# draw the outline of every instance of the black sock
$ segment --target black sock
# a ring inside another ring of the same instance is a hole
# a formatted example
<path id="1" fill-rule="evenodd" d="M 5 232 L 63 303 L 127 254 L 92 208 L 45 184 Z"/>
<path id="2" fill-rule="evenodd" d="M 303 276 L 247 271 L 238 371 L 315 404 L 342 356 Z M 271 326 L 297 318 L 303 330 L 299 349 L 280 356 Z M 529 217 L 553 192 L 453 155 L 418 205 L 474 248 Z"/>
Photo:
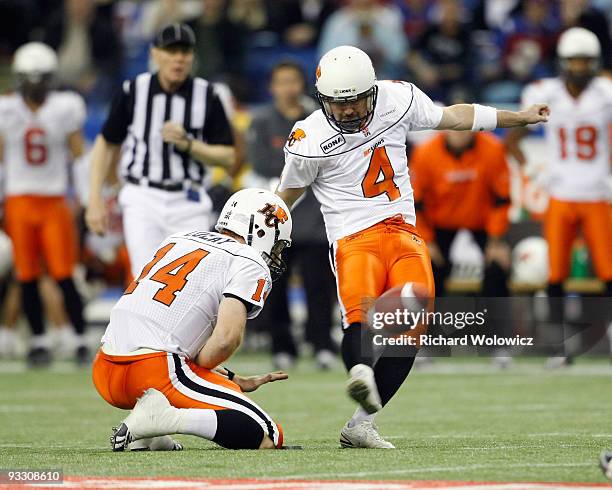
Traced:
<path id="1" fill-rule="evenodd" d="M 510 296 L 507 284 L 508 272 L 496 262 L 494 261 L 486 266 L 483 279 L 482 292 L 484 297 L 506 297 Z"/>
<path id="2" fill-rule="evenodd" d="M 259 449 L 264 437 L 264 431 L 260 425 L 250 416 L 237 410 L 231 409 L 225 410 L 216 410 L 215 413 L 217 417 L 217 429 L 213 441 L 223 447 L 230 449 Z"/>
<path id="3" fill-rule="evenodd" d="M 549 283 L 547 289 L 550 313 L 549 314 L 549 320 L 553 323 L 560 325 L 563 324 L 564 318 L 564 300 L 565 292 L 562 283 Z"/>
<path id="4" fill-rule="evenodd" d="M 385 406 L 399 389 L 407 377 L 414 363 L 415 357 L 386 357 L 383 355 L 376 363 L 374 367 L 375 379 L 379 394 L 381 398 L 382 405 Z"/>
<path id="5" fill-rule="evenodd" d="M 361 364 L 372 365 L 372 344 L 369 338 L 371 337 L 361 323 L 351 323 L 343 332 L 343 336 L 341 344 L 341 353 L 343 361 L 347 370 L 348 371 L 357 364 Z"/>
<path id="6" fill-rule="evenodd" d="M 604 296 L 608 297 L 612 297 L 612 281 L 606 281 L 605 283 L 605 287 Z"/>
<path id="7" fill-rule="evenodd" d="M 74 282 L 71 278 L 66 278 L 68 279 L 59 280 L 58 284 L 62 291 L 64 300 L 64 305 L 69 318 L 74 328 L 75 332 L 79 335 L 83 334 L 85 330 L 85 322 L 83 316 L 83 306 L 81 297 L 75 287 Z"/>
<path id="8" fill-rule="evenodd" d="M 22 298 L 22 307 L 33 335 L 43 335 L 45 331 L 43 317 L 42 304 L 38 286 L 38 280 L 33 280 L 31 281 L 21 282 Z"/>

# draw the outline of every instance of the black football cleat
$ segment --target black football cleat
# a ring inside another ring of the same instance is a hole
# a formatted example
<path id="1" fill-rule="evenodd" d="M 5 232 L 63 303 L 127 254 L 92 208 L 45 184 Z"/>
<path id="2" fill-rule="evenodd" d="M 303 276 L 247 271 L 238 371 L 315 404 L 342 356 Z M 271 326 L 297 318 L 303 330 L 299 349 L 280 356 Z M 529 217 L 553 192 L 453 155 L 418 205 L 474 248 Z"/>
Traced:
<path id="1" fill-rule="evenodd" d="M 113 433 L 110 438 L 111 446 L 113 452 L 120 452 L 125 450 L 131 442 L 132 438 L 128 427 L 125 423 L 121 423 L 118 427 L 113 427 Z"/>
<path id="2" fill-rule="evenodd" d="M 35 347 L 30 350 L 27 356 L 27 362 L 30 368 L 46 368 L 51 364 L 52 360 L 51 352 L 47 348 L 43 347 Z"/>
<path id="3" fill-rule="evenodd" d="M 89 348 L 85 346 L 80 346 L 76 349 L 75 356 L 75 361 L 78 367 L 84 367 L 88 366 L 91 362 L 91 354 Z"/>

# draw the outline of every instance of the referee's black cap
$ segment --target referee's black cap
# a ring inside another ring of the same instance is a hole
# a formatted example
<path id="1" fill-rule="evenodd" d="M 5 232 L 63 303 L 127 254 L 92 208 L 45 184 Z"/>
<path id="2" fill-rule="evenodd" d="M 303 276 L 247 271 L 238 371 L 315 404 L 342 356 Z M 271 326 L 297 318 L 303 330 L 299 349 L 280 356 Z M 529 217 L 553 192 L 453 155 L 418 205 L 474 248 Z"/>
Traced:
<path id="1" fill-rule="evenodd" d="M 175 23 L 165 27 L 158 32 L 153 42 L 153 45 L 158 48 L 165 48 L 172 45 L 181 45 L 191 47 L 195 47 L 195 35 L 192 29 L 188 25 L 180 23 Z"/>

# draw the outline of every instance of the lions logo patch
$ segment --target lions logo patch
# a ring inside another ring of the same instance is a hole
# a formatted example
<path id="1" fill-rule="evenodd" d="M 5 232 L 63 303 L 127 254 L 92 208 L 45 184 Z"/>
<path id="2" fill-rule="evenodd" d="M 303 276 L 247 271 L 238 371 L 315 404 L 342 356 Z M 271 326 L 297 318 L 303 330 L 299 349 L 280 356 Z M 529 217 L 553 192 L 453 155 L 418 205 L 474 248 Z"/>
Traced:
<path id="1" fill-rule="evenodd" d="M 290 147 L 297 142 L 300 141 L 306 137 L 306 134 L 302 129 L 296 128 L 290 135 L 288 139 L 288 146 Z"/>
<path id="2" fill-rule="evenodd" d="M 265 225 L 272 228 L 275 227 L 277 222 L 280 223 L 285 223 L 289 219 L 287 214 L 283 208 L 279 206 L 272 204 L 268 203 L 261 209 L 257 211 L 265 216 Z"/>

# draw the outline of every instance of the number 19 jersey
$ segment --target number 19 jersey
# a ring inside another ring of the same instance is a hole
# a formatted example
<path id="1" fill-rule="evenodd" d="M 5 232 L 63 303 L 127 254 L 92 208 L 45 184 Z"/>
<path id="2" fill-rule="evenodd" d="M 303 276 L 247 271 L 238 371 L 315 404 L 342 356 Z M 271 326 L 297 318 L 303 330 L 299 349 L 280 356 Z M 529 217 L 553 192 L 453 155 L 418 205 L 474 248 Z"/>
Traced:
<path id="1" fill-rule="evenodd" d="M 216 323 L 220 303 L 224 297 L 235 297 L 250 307 L 247 316 L 250 320 L 259 314 L 271 287 L 270 270 L 256 250 L 225 235 L 212 232 L 192 232 L 172 235 L 163 242 L 153 258 L 143 269 L 140 275 L 126 290 L 124 294 L 111 311 L 110 322 L 102 339 L 105 347 L 114 353 L 125 354 L 144 348 L 186 355 L 190 358 L 195 358 L 212 333 Z"/>
<path id="2" fill-rule="evenodd" d="M 544 79 L 529 85 L 523 90 L 522 105 L 526 107 L 534 103 L 548 103 L 551 113 L 548 121 L 544 128 L 548 148 L 547 189 L 554 198 L 567 201 L 601 201 L 610 198 L 610 190 L 607 180 L 610 173 L 610 143 L 609 126 L 612 121 L 612 81 L 602 77 L 595 77 L 577 99 L 570 95 L 562 78 Z"/>
<path id="3" fill-rule="evenodd" d="M 436 128 L 441 121 L 443 109 L 433 103 L 429 97 L 411 83 L 395 81 L 379 81 L 377 101 L 372 120 L 366 129 L 354 134 L 341 133 L 330 125 L 322 111 L 316 111 L 304 120 L 296 123 L 285 146 L 285 164 L 278 190 L 310 186 L 321 206 L 330 243 L 367 228 L 392 216 L 401 215 L 406 223 L 415 224 L 415 212 L 406 156 L 406 138 L 408 132 Z"/>

